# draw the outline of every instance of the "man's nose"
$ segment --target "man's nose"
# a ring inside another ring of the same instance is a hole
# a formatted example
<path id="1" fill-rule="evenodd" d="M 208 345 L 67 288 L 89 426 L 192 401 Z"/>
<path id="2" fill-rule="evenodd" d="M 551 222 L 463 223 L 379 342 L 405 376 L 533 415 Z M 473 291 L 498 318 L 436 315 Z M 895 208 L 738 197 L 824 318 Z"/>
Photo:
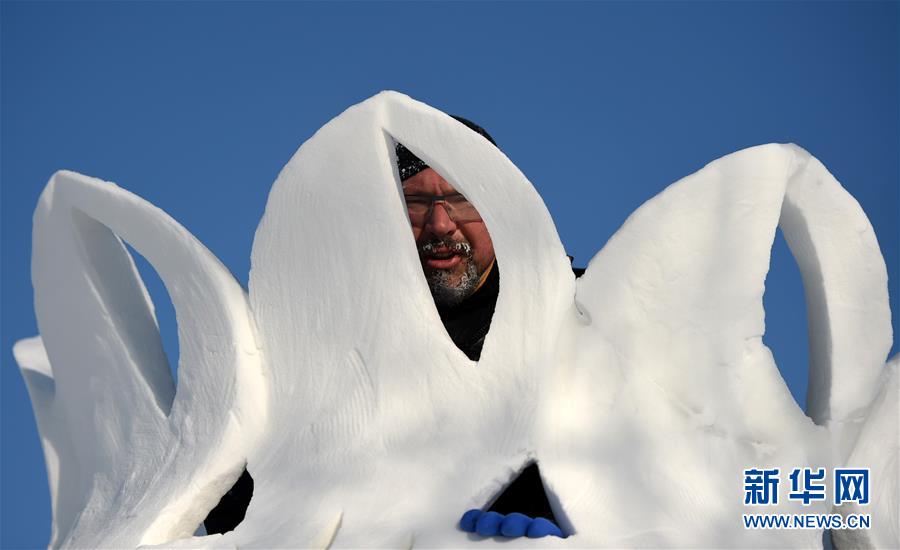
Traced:
<path id="1" fill-rule="evenodd" d="M 432 207 L 431 212 L 426 222 L 426 230 L 439 237 L 444 237 L 453 234 L 457 228 L 456 224 L 450 216 L 442 202 L 435 202 Z"/>

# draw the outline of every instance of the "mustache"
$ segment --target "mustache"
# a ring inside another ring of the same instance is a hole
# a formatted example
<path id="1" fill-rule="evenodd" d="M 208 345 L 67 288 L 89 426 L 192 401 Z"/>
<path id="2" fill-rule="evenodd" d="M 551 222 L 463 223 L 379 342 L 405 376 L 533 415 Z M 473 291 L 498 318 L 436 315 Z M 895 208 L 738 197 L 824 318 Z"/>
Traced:
<path id="1" fill-rule="evenodd" d="M 472 248 L 468 242 L 464 241 L 456 241 L 447 237 L 446 239 L 437 239 L 426 242 L 419 247 L 419 251 L 424 254 L 431 254 L 437 249 L 447 249 L 453 253 L 465 255 L 467 256 L 471 254 Z"/>

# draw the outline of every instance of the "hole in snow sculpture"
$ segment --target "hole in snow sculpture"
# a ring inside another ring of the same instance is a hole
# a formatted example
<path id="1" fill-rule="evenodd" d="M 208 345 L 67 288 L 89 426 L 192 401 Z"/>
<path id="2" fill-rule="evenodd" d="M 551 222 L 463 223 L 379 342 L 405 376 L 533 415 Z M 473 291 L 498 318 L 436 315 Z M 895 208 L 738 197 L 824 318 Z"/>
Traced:
<path id="1" fill-rule="evenodd" d="M 546 494 L 539 467 L 537 462 L 530 462 L 524 467 L 487 508 L 487 511 L 491 511 L 506 515 L 513 513 L 519 513 L 532 518 L 546 518 L 557 524 L 556 518 Z"/>
<path id="2" fill-rule="evenodd" d="M 77 208 L 72 208 L 71 213 L 74 232 L 87 269 L 85 274 L 91 279 L 90 286 L 97 294 L 104 314 L 109 316 L 109 322 L 119 329 L 119 336 L 135 355 L 142 358 L 141 366 L 146 374 L 148 382 L 156 386 L 155 396 L 161 410 L 167 415 L 171 408 L 176 382 L 176 371 L 166 354 L 161 335 L 153 301 L 137 266 L 136 258 L 140 258 L 139 254 L 129 254 L 130 246 L 107 226 Z"/>
<path id="3" fill-rule="evenodd" d="M 463 514 L 459 522 L 459 529 L 470 534 L 470 540 L 479 540 L 478 537 L 536 538 L 553 537 L 565 538 L 574 532 L 570 529 L 564 531 L 559 525 L 571 526 L 562 513 L 559 501 L 555 498 L 551 500 L 543 485 L 539 469 L 535 461 L 529 461 L 502 489 L 498 495 L 494 495 L 490 506 L 480 509 L 472 509 Z"/>
<path id="4" fill-rule="evenodd" d="M 471 360 L 478 361 L 488 333 L 499 290 L 499 267 L 495 261 L 493 244 L 486 225 L 475 206 L 445 178 L 400 142 L 390 140 L 394 145 L 390 158 L 394 160 L 413 237 L 427 283 L 444 327 L 454 344 Z M 454 119 L 496 146 L 494 139 L 485 129 L 462 117 L 454 116 Z"/>
<path id="5" fill-rule="evenodd" d="M 806 409 L 809 368 L 806 308 L 800 271 L 785 241 L 781 230 L 778 230 L 773 244 L 769 271 L 766 277 L 764 300 L 766 326 L 763 341 L 772 351 L 776 364 L 790 391 L 793 398 L 801 409 Z"/>
<path id="6" fill-rule="evenodd" d="M 147 294 L 147 299 L 158 328 L 161 344 L 167 359 L 169 369 L 174 383 L 177 388 L 179 351 L 175 313 L 169 294 L 155 269 L 146 259 L 125 241 L 122 241 L 134 263 Z"/>
<path id="7" fill-rule="evenodd" d="M 244 519 L 253 494 L 253 480 L 246 467 L 238 480 L 222 497 L 216 507 L 212 509 L 204 521 L 206 534 L 222 534 L 234 530 Z"/>
<path id="8" fill-rule="evenodd" d="M 401 166 L 400 174 L 408 176 L 402 182 L 403 197 L 424 275 L 443 325 L 454 344 L 470 359 L 475 361 L 479 359 L 490 325 L 499 291 L 499 269 L 494 258 L 493 246 L 486 226 L 474 205 L 433 169 L 426 167 L 411 175 Z M 401 144 L 397 149 L 411 155 Z M 400 154 L 397 161 L 402 163 L 405 155 Z"/>

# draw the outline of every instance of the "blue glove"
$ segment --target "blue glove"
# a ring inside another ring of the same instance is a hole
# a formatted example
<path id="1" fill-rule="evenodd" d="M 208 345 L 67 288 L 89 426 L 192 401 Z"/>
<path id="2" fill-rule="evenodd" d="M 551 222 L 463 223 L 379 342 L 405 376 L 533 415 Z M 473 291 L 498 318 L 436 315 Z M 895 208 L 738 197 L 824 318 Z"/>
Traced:
<path id="1" fill-rule="evenodd" d="M 504 517 L 503 515 L 496 512 L 489 511 L 484 513 L 478 518 L 475 529 L 476 533 L 484 537 L 497 536 L 500 532 L 500 527 Z"/>
<path id="2" fill-rule="evenodd" d="M 526 533 L 526 536 L 530 538 L 539 538 L 551 535 L 563 538 L 563 534 L 560 528 L 554 523 L 546 518 L 538 517 L 531 521 Z"/>
<path id="3" fill-rule="evenodd" d="M 459 523 L 460 529 L 466 532 L 474 533 L 476 530 L 477 519 L 482 515 L 482 511 L 478 509 L 473 509 L 464 513 Z"/>
<path id="4" fill-rule="evenodd" d="M 533 519 L 523 514 L 516 512 L 505 515 L 491 511 L 487 512 L 477 509 L 473 509 L 464 513 L 459 523 L 460 529 L 466 532 L 475 533 L 483 537 L 500 536 L 511 538 L 526 536 L 530 538 L 539 538 L 552 535 L 557 537 L 566 538 L 560 528 L 550 520 L 541 517 Z"/>
<path id="5" fill-rule="evenodd" d="M 512 538 L 524 536 L 529 529 L 529 527 L 533 520 L 529 516 L 516 512 L 514 512 L 507 515 L 502 522 L 500 530 L 501 535 L 507 537 Z"/>

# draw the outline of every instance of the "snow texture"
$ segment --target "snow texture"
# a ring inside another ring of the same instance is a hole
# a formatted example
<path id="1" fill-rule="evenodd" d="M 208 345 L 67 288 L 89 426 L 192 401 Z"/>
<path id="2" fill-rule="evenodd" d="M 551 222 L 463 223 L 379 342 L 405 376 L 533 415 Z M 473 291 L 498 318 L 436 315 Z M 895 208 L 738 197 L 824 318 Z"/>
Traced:
<path id="1" fill-rule="evenodd" d="M 869 467 L 871 479 L 878 480 L 876 487 L 870 487 L 872 503 L 866 506 L 842 505 L 839 510 L 842 515 L 870 513 L 872 517 L 872 529 L 868 531 L 833 531 L 834 542 L 838 548 L 897 548 L 900 537 L 898 530 L 898 518 L 900 514 L 900 447 L 898 436 L 900 432 L 900 422 L 897 397 L 900 393 L 900 377 L 897 372 L 900 362 L 896 355 L 888 364 L 883 375 L 879 393 L 871 408 L 854 449 L 847 463 L 854 467 Z"/>
<path id="2" fill-rule="evenodd" d="M 457 528 L 462 512 L 488 505 L 527 462 L 538 460 L 555 514 L 569 538 L 515 539 L 515 546 L 819 547 L 823 533 L 814 530 L 744 531 L 743 468 L 871 466 L 873 529 L 845 541 L 852 545 L 898 546 L 898 365 L 884 366 L 892 339 L 885 267 L 872 229 L 860 207 L 816 159 L 794 145 L 764 145 L 728 155 L 669 187 L 635 211 L 575 281 L 549 212 L 528 180 L 498 149 L 445 114 L 397 93 L 385 92 L 347 110 L 318 131 L 291 159 L 274 184 L 254 242 L 248 296 L 208 250 L 165 213 L 115 185 L 65 171 L 52 176 L 35 212 L 33 278 L 41 337 L 18 342 L 15 352 L 32 397 L 46 456 L 55 518 L 50 546 L 481 547 L 495 542 Z M 501 271 L 499 299 L 480 361 L 472 362 L 453 344 L 440 321 L 419 264 L 393 159 L 395 139 L 424 160 L 474 203 L 490 229 Z M 764 343 L 763 292 L 772 243 L 779 224 L 801 269 L 809 312 L 811 358 L 808 418 L 794 403 Z M 181 352 L 177 393 L 167 369 L 152 304 L 122 239 L 146 257 L 164 280 L 176 310 Z M 246 464 L 256 482 L 245 521 L 225 536 L 189 537 Z M 779 505 L 764 512 L 829 513 L 827 502 L 804 507 L 786 498 L 790 484 L 781 483 Z"/>

